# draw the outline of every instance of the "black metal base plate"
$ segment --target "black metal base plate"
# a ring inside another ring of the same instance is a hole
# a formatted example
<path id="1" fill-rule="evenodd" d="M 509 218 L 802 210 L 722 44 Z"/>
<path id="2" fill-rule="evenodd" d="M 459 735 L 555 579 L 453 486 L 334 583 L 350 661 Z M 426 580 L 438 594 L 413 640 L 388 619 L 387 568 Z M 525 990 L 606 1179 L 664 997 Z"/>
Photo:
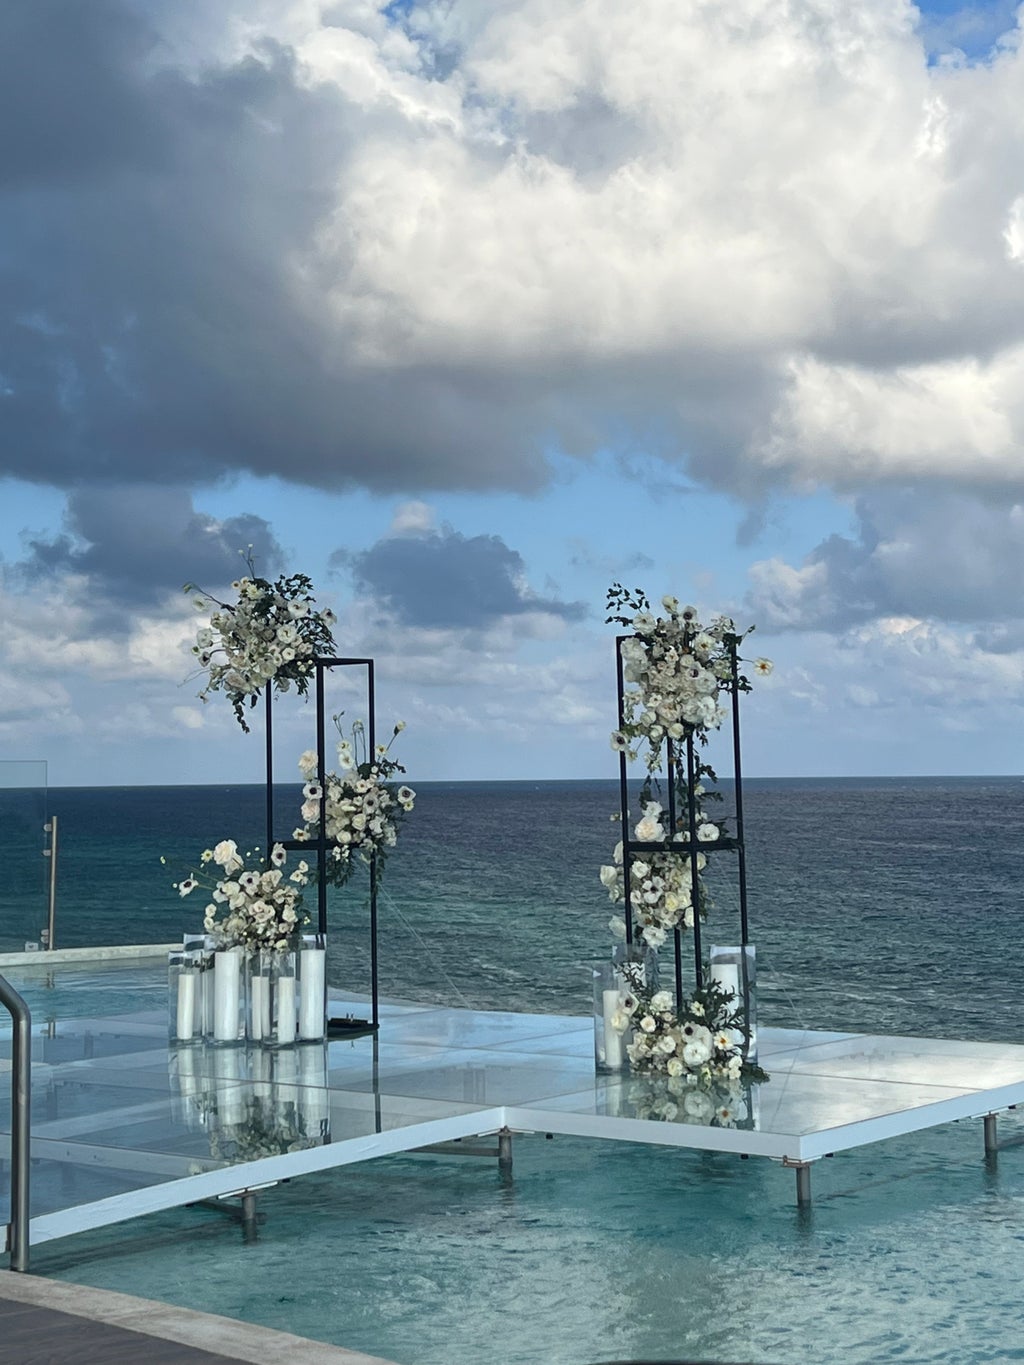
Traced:
<path id="1" fill-rule="evenodd" d="M 379 1025 L 370 1020 L 354 1018 L 350 1016 L 342 1018 L 328 1018 L 327 1023 L 327 1033 L 329 1037 L 358 1037 L 376 1033 L 379 1029 Z"/>

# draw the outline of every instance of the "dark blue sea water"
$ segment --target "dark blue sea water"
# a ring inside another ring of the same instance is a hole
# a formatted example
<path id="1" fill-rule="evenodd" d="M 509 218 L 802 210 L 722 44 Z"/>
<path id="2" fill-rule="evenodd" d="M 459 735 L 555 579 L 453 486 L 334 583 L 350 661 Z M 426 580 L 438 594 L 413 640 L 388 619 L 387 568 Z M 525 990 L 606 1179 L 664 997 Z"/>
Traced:
<path id="1" fill-rule="evenodd" d="M 759 953 L 764 1017 L 773 1023 L 1024 1040 L 1017 983 L 1024 979 L 1024 780 L 1005 778 L 748 780 L 745 795 L 751 934 Z M 575 1013 L 588 1008 L 589 961 L 607 949 L 610 905 L 596 875 L 618 837 L 615 781 L 418 783 L 418 803 L 386 868 L 380 905 L 381 990 L 391 996 L 458 999 L 479 1006 Z M 260 786 L 55 789 L 45 799 L 60 824 L 58 946 L 172 941 L 200 920 L 204 899 L 181 900 L 171 885 L 218 839 L 232 836 L 244 849 L 264 842 L 264 790 Z M 23 792 L 0 792 L 0 817 L 7 872 L 0 895 L 0 946 L 14 949 L 37 937 L 45 919 L 40 797 Z M 369 982 L 365 884 L 357 878 L 330 898 L 331 981 L 355 989 Z M 735 860 L 725 851 L 712 858 L 707 879 L 716 903 L 709 926 L 710 942 L 737 939 Z M 298 788 L 282 788 L 277 798 L 285 833 L 298 799 Z"/>

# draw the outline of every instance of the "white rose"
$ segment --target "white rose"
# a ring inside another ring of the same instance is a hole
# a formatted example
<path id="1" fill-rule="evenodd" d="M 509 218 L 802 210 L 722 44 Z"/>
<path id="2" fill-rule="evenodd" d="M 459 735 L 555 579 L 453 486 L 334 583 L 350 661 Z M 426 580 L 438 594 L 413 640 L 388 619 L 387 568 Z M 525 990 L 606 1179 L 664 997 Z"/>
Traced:
<path id="1" fill-rule="evenodd" d="M 683 1059 L 688 1067 L 697 1067 L 708 1061 L 711 1055 L 711 1048 L 701 1040 L 692 1038 L 683 1047 Z"/>
<path id="2" fill-rule="evenodd" d="M 663 1012 L 671 1009 L 672 1005 L 672 997 L 670 992 L 662 990 L 656 993 L 651 999 L 651 1008 L 657 1012 Z"/>

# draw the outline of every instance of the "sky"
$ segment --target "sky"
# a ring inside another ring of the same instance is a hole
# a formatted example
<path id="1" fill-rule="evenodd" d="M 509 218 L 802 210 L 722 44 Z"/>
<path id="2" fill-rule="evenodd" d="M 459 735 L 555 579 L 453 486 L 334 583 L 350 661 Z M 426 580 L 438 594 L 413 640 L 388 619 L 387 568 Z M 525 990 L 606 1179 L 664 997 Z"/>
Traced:
<path id="1" fill-rule="evenodd" d="M 0 760 L 45 760 L 51 785 L 260 781 L 262 744 L 239 730 L 224 697 L 200 703 L 189 648 L 199 624 L 182 584 L 226 595 L 250 544 L 260 573 L 305 572 L 338 616 L 338 652 L 376 659 L 379 724 L 406 721 L 398 755 L 419 780 L 614 777 L 614 628 L 604 624 L 606 588 L 618 580 L 757 627 L 746 651 L 776 664 L 743 704 L 745 769 L 750 776 L 1020 773 L 1024 695 L 1024 46 L 1014 5 L 881 0 L 397 0 L 26 0 L 0 7 L 0 607 Z M 309 742 L 310 712 L 283 699 L 276 725 L 284 765 Z M 351 720 L 366 710 L 352 669 L 331 696 Z"/>

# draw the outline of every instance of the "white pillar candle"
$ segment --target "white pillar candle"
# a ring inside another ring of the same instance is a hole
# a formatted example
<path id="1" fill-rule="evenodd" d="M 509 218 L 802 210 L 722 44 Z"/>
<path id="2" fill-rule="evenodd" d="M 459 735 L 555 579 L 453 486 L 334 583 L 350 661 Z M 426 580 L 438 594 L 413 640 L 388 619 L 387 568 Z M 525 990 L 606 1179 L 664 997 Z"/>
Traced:
<path id="1" fill-rule="evenodd" d="M 189 970 L 182 970 L 178 975 L 177 992 L 176 1037 L 181 1041 L 187 1041 L 193 1038 L 195 1031 L 196 1009 L 196 972 Z"/>
<path id="2" fill-rule="evenodd" d="M 612 1018 L 619 1011 L 621 1003 L 620 992 L 616 989 L 602 991 L 605 1055 L 605 1064 L 608 1069 L 617 1070 L 623 1066 L 625 1056 L 623 1035 L 612 1025 Z"/>
<path id="3" fill-rule="evenodd" d="M 716 961 L 711 964 L 710 977 L 723 991 L 731 991 L 734 997 L 726 1003 L 732 1011 L 743 1011 L 743 1000 L 740 982 L 739 964 Z M 741 1047 L 744 1039 L 742 1031 L 731 1028 L 728 1032 L 733 1046 Z"/>
<path id="4" fill-rule="evenodd" d="M 297 1024 L 296 1009 L 295 977 L 291 975 L 282 975 L 277 980 L 276 1041 L 281 1044 L 288 1044 L 295 1041 Z"/>
<path id="5" fill-rule="evenodd" d="M 715 982 L 721 990 L 733 992 L 735 999 L 731 1002 L 734 1008 L 742 1007 L 742 998 L 739 977 L 739 968 L 737 964 L 722 962 L 714 962 L 711 967 L 710 974 L 711 980 Z"/>
<path id="6" fill-rule="evenodd" d="M 312 1040 L 324 1038 L 325 1029 L 325 950 L 321 948 L 304 949 L 300 955 L 299 1038 Z"/>
<path id="7" fill-rule="evenodd" d="M 262 1041 L 270 1036 L 270 979 L 256 971 L 250 978 L 250 1028 L 253 1041 Z"/>
<path id="8" fill-rule="evenodd" d="M 214 956 L 214 1010 L 213 1033 L 216 1042 L 233 1042 L 238 1040 L 238 1026 L 242 953 L 239 948 L 217 951 Z"/>
<path id="9" fill-rule="evenodd" d="M 213 1032 L 214 1010 L 214 974 L 212 955 L 200 971 L 199 998 L 197 1008 L 197 1026 L 203 1038 L 209 1038 Z"/>

